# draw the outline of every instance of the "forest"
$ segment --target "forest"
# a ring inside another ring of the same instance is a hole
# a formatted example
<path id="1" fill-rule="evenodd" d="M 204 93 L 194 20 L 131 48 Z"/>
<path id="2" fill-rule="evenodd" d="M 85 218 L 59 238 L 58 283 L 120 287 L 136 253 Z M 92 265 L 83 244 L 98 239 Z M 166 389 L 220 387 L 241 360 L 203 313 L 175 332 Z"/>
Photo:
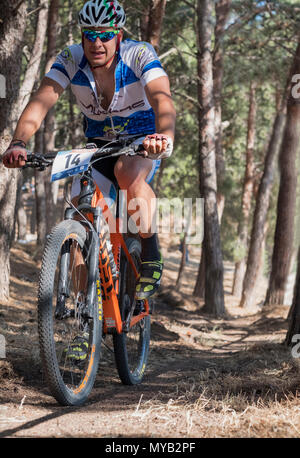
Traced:
<path id="1" fill-rule="evenodd" d="M 4 379 L 0 410 L 0 436 L 100 436 L 95 406 L 98 392 L 106 408 L 104 435 L 134 437 L 137 421 L 145 423 L 144 437 L 187 437 L 299 437 L 300 421 L 290 417 L 299 407 L 298 387 L 299 367 L 294 345 L 300 338 L 300 161 L 300 2 L 296 0 L 122 0 L 127 16 L 123 39 L 151 42 L 170 80 L 171 91 L 177 113 L 174 151 L 171 157 L 163 160 L 153 184 L 155 195 L 162 200 L 203 200 L 203 241 L 190 244 L 191 235 L 198 231 L 195 205 L 181 233 L 159 234 L 165 261 L 165 271 L 153 318 L 153 347 L 147 378 L 150 388 L 133 392 L 118 391 L 121 401 L 133 409 L 127 428 L 121 421 L 122 409 L 114 426 L 113 398 L 106 402 L 109 391 L 99 381 L 86 415 L 96 414 L 94 427 L 80 429 L 73 416 L 68 430 L 67 420 L 53 406 L 41 387 L 35 314 L 38 273 L 47 236 L 63 217 L 65 206 L 63 195 L 70 190 L 70 179 L 50 182 L 50 171 L 8 169 L 0 165 L 0 332 L 6 338 L 7 357 L 0 360 L 0 380 Z M 82 41 L 76 15 L 84 2 L 80 0 L 0 0 L 0 154 L 4 153 L 11 141 L 18 118 L 60 52 L 68 46 Z M 69 86 L 44 119 L 41 127 L 27 145 L 29 151 L 41 153 L 78 148 L 85 144 L 82 115 Z M 167 379 L 155 381 L 164 365 L 171 368 Z M 108 354 L 103 376 L 107 384 L 111 383 Z M 51 413 L 55 416 L 49 420 L 50 429 L 37 419 Z M 35 342 L 28 355 L 22 353 L 31 340 Z M 172 412 L 178 412 L 178 424 L 172 417 Z M 61 430 L 54 423 L 60 417 Z M 33 367 L 34 378 L 27 373 Z"/>

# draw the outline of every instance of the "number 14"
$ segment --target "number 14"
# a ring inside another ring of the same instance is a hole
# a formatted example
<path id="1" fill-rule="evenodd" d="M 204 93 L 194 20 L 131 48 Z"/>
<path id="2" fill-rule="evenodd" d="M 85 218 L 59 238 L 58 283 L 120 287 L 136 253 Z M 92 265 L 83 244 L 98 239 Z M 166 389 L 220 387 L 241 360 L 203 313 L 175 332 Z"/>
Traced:
<path id="1" fill-rule="evenodd" d="M 75 154 L 77 155 L 71 154 L 70 154 L 66 156 L 66 160 L 65 169 L 67 169 L 71 166 L 78 166 L 80 163 L 80 154 Z M 72 157 L 72 161 L 71 159 Z"/>

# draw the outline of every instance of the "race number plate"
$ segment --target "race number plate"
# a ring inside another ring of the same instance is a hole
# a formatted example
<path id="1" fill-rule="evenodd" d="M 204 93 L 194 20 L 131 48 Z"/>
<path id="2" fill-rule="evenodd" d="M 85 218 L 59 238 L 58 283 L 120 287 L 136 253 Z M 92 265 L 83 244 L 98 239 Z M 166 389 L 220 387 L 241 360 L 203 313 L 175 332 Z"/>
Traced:
<path id="1" fill-rule="evenodd" d="M 76 175 L 87 170 L 90 161 L 92 156 L 99 149 L 95 148 L 90 149 L 76 149 L 68 151 L 61 151 L 57 154 L 52 167 L 51 180 L 52 182 L 58 180 L 71 176 Z"/>

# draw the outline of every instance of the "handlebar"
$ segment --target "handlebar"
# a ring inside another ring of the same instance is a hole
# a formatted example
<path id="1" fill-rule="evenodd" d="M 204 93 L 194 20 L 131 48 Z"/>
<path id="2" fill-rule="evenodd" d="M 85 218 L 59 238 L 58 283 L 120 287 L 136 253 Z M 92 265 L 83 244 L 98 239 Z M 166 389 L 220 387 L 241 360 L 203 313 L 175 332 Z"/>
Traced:
<path id="1" fill-rule="evenodd" d="M 120 146 L 101 147 L 94 153 L 92 157 L 91 164 L 99 160 L 117 156 L 128 155 L 132 156 L 137 155 L 144 155 L 140 153 L 144 150 L 143 145 L 139 144 L 141 145 L 131 143 L 130 145 L 124 146 Z M 47 153 L 44 155 L 37 153 L 27 152 L 27 158 L 26 163 L 21 169 L 30 168 L 35 168 L 41 171 L 52 165 L 55 158 L 58 153 L 59 152 L 58 151 L 54 152 L 55 151 Z M 81 149 L 81 151 L 85 149 L 87 151 L 91 148 L 87 147 Z"/>

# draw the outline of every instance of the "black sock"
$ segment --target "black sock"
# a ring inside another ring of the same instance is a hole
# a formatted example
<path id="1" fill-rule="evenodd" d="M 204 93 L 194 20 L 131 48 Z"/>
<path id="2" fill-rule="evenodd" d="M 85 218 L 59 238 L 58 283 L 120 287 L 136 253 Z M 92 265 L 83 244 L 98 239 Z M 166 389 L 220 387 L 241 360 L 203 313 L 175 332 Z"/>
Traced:
<path id="1" fill-rule="evenodd" d="M 141 259 L 143 262 L 154 261 L 160 260 L 160 256 L 157 233 L 148 238 L 142 238 L 141 236 L 141 244 L 142 248 Z"/>

